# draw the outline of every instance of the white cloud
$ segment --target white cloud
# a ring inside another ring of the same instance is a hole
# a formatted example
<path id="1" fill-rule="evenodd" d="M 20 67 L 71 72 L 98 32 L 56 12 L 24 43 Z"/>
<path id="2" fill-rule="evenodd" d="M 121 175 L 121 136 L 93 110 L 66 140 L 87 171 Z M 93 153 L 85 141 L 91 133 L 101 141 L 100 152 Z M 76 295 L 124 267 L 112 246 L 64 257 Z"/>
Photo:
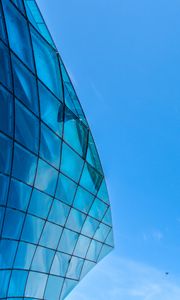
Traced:
<path id="1" fill-rule="evenodd" d="M 180 300 L 180 278 L 175 278 L 170 273 L 167 277 L 165 274 L 165 270 L 159 270 L 153 267 L 138 262 L 120 258 L 112 254 L 104 261 L 92 271 L 87 276 L 74 290 L 67 300 L 113 300 L 171 300 L 169 299 Z"/>

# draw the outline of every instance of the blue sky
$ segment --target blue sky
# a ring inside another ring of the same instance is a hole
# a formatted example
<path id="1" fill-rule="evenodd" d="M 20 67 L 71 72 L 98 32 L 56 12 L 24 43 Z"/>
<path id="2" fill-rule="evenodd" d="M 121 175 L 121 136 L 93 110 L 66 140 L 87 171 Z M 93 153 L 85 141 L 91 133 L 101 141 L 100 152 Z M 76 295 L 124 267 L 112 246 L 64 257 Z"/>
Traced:
<path id="1" fill-rule="evenodd" d="M 53 0 L 49 1 L 37 0 L 39 6 L 71 77 L 91 127 L 99 151 L 106 176 L 112 208 L 116 249 L 85 278 L 67 299 L 72 300 L 134 300 L 138 299 L 153 300 L 180 300 L 180 165 L 180 22 L 180 2 L 176 0 L 69 0 Z M 165 276 L 166 271 L 170 272 L 169 276 Z"/>

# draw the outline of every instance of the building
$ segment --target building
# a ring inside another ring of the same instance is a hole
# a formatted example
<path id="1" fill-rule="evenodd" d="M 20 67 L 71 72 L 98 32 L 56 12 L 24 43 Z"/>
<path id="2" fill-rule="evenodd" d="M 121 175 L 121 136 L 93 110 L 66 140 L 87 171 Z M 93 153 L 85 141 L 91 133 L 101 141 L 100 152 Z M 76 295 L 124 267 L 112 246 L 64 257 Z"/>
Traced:
<path id="1" fill-rule="evenodd" d="M 113 239 L 111 213 L 107 190 L 102 168 L 93 138 L 86 119 L 75 91 L 59 54 L 34 0 L 1 0 L 0 5 L 0 299 L 30 299 L 63 300 L 82 278 L 105 256 L 113 249 Z"/>

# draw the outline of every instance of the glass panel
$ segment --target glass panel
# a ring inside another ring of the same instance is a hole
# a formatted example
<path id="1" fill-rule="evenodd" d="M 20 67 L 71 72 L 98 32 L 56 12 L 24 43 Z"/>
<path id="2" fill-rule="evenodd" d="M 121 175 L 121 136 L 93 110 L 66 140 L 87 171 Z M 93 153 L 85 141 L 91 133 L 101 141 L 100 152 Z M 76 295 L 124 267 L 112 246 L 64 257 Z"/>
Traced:
<path id="1" fill-rule="evenodd" d="M 90 210 L 89 215 L 101 221 L 108 207 L 107 205 L 100 200 L 96 198 Z"/>
<path id="2" fill-rule="evenodd" d="M 40 240 L 40 245 L 54 249 L 56 249 L 62 232 L 62 228 L 61 227 L 51 223 L 47 222 L 46 223 L 43 232 L 43 233 Z"/>
<path id="3" fill-rule="evenodd" d="M 68 176 L 77 182 L 78 182 L 82 171 L 84 161 L 83 163 L 83 161 L 73 150 L 64 143 L 63 144 L 62 157 L 61 166 L 61 170 Z"/>
<path id="4" fill-rule="evenodd" d="M 41 123 L 41 138 L 40 153 L 41 157 L 48 161 L 50 164 L 57 168 L 59 168 L 60 157 L 61 141 L 49 128 Z"/>
<path id="5" fill-rule="evenodd" d="M 1 232 L 4 218 L 5 210 L 3 207 L 0 207 L 0 232 Z"/>
<path id="6" fill-rule="evenodd" d="M 63 283 L 63 278 L 55 277 L 57 276 L 51 276 L 51 274 L 48 278 L 48 280 L 45 293 L 45 299 L 48 300 L 59 300 L 60 295 Z"/>
<path id="7" fill-rule="evenodd" d="M 75 255 L 80 257 L 85 258 L 87 251 L 91 241 L 92 240 L 82 235 L 80 235 L 75 249 L 74 254 Z"/>
<path id="8" fill-rule="evenodd" d="M 31 193 L 32 188 L 16 180 L 12 179 L 11 180 L 10 189 L 9 193 L 8 202 L 8 206 L 25 211 L 27 208 L 29 201 Z"/>
<path id="9" fill-rule="evenodd" d="M 25 291 L 25 297 L 30 297 L 41 298 L 39 299 L 43 298 L 43 296 L 46 284 L 47 278 L 48 276 L 44 274 L 35 272 L 29 272 L 27 283 Z"/>
<path id="10" fill-rule="evenodd" d="M 99 173 L 93 168 L 88 164 L 86 163 L 84 168 L 82 176 L 80 182 L 80 184 L 92 193 L 96 194 L 98 191 L 102 181 L 102 175 Z"/>
<path id="11" fill-rule="evenodd" d="M 19 211 L 10 209 L 6 209 L 4 224 L 2 236 L 7 238 L 16 239 L 18 240 L 20 238 L 21 230 L 22 232 L 22 227 L 24 219 L 24 213 L 22 213 Z"/>
<path id="12" fill-rule="evenodd" d="M 74 182 L 62 174 L 60 173 L 59 177 L 58 182 L 56 193 L 56 198 L 57 198 L 70 205 L 72 204 L 76 190 L 77 186 Z"/>
<path id="13" fill-rule="evenodd" d="M 66 227 L 72 230 L 79 232 L 81 231 L 84 221 L 86 217 L 86 215 L 72 208 L 69 215 L 66 225 Z"/>
<path id="14" fill-rule="evenodd" d="M 39 240 L 44 225 L 44 221 L 36 217 L 29 215 L 26 216 L 26 217 L 24 226 L 22 234 L 22 240 L 33 243 L 37 244 Z"/>
<path id="15" fill-rule="evenodd" d="M 55 199 L 49 215 L 48 220 L 54 223 L 58 224 L 62 226 L 64 226 L 65 223 L 69 213 L 70 207 Z"/>
<path id="16" fill-rule="evenodd" d="M 76 286 L 78 282 L 73 280 L 67 279 L 65 279 L 61 295 L 60 300 L 64 300 L 66 297 L 71 291 L 75 286 L 75 284 Z"/>
<path id="17" fill-rule="evenodd" d="M 46 219 L 49 212 L 52 201 L 52 198 L 44 193 L 41 192 L 35 189 L 34 189 L 32 194 L 30 203 L 28 211 L 32 214 L 33 214 L 39 217 L 44 218 Z"/>
<path id="18" fill-rule="evenodd" d="M 107 244 L 113 247 L 114 245 L 114 239 L 113 235 L 113 231 L 112 228 L 105 242 Z"/>
<path id="19" fill-rule="evenodd" d="M 28 184 L 32 185 L 34 180 L 36 170 L 37 158 L 37 157 L 33 155 L 28 151 L 22 147 L 15 143 L 14 147 L 14 151 L 13 170 L 13 176 L 27 183 Z M 23 168 L 21 168 L 18 166 L 23 166 Z"/>
<path id="20" fill-rule="evenodd" d="M 91 244 L 86 257 L 88 259 L 96 262 L 98 258 L 100 252 L 102 248 L 102 246 L 103 244 L 94 240 L 92 240 Z"/>
<path id="21" fill-rule="evenodd" d="M 73 205 L 76 208 L 86 213 L 88 212 L 91 206 L 94 199 L 94 196 L 91 194 L 87 192 L 87 191 L 80 187 L 78 187 L 78 188 Z"/>
<path id="22" fill-rule="evenodd" d="M 1 271 L 0 269 L 0 299 L 7 299 L 7 291 L 9 283 L 9 279 L 10 277 L 11 271 Z"/>
<path id="23" fill-rule="evenodd" d="M 92 238 L 94 235 L 99 225 L 99 222 L 92 218 L 88 216 L 87 217 L 83 226 L 82 233 L 83 234 L 87 236 Z"/>
<path id="24" fill-rule="evenodd" d="M 94 236 L 94 240 L 95 239 L 101 242 L 105 242 L 106 239 L 109 233 L 111 228 L 110 227 L 105 225 L 106 224 L 101 223 L 100 224 Z"/>
<path id="25" fill-rule="evenodd" d="M 56 184 L 58 177 L 58 173 L 55 169 L 45 162 L 43 160 L 39 159 L 38 165 L 38 169 L 35 183 L 35 187 L 39 189 L 52 195 L 54 195 Z"/>
<path id="26" fill-rule="evenodd" d="M 45 273 L 49 273 L 52 262 L 52 260 L 54 256 L 54 251 L 46 248 L 41 247 L 37 247 L 35 255 L 33 259 L 32 265 L 31 269 L 34 271 L 45 272 Z"/>
<path id="27" fill-rule="evenodd" d="M 9 139 L 4 135 L 0 133 L 0 172 L 5 173 L 10 173 L 11 166 L 12 154 L 12 141 Z"/>
<path id="28" fill-rule="evenodd" d="M 33 45 L 36 64 L 37 72 L 38 76 L 44 83 L 58 98 L 62 100 L 62 85 L 61 81 L 59 65 L 56 50 L 55 50 L 45 42 L 43 38 L 32 28 L 31 29 L 31 33 Z"/>
<path id="29" fill-rule="evenodd" d="M 81 278 L 79 279 L 81 279 L 93 268 L 96 264 L 96 263 L 86 260 L 84 262 L 83 268 L 81 274 Z"/>
<path id="30" fill-rule="evenodd" d="M 0 37 L 5 43 L 7 40 L 6 33 L 4 21 L 2 10 L 1 3 L 0 4 Z"/>
<path id="31" fill-rule="evenodd" d="M 14 92 L 17 97 L 30 109 L 36 114 L 38 115 L 39 113 L 38 103 L 37 86 L 35 77 L 32 74 L 13 54 L 12 56 L 13 73 L 14 83 Z"/>
<path id="32" fill-rule="evenodd" d="M 24 291 L 28 274 L 28 272 L 26 271 L 21 271 L 17 270 L 19 271 L 12 271 L 10 282 L 9 288 L 8 291 L 8 296 L 15 297 L 23 297 L 24 295 Z"/>
<path id="33" fill-rule="evenodd" d="M 72 254 L 73 251 L 77 241 L 79 235 L 76 233 L 72 231 L 65 229 L 64 228 L 63 232 L 58 249 L 59 250 L 66 253 L 71 254 Z"/>
<path id="34" fill-rule="evenodd" d="M 71 257 L 71 256 L 60 252 L 56 252 L 56 254 L 54 258 L 51 270 L 51 274 L 53 274 L 59 276 L 65 277 L 69 264 Z"/>
<path id="35" fill-rule="evenodd" d="M 0 108 L 1 106 L 0 113 L 0 130 L 4 131 L 7 134 L 11 136 L 12 136 L 13 132 L 13 121 L 14 117 L 13 106 L 13 98 L 11 94 L 9 93 L 0 85 Z"/>
<path id="36" fill-rule="evenodd" d="M 28 243 L 20 242 L 19 242 L 18 246 L 18 250 L 16 256 L 14 267 L 16 268 L 23 269 L 29 269 L 33 258 L 36 247 L 37 246 Z"/>
<path id="37" fill-rule="evenodd" d="M 32 52 L 31 44 L 29 34 L 27 23 L 25 19 L 14 7 L 11 3 L 10 1 L 3 1 L 3 5 L 5 14 L 6 23 L 8 34 L 9 41 L 11 49 L 16 53 L 25 64 L 33 70 L 34 70 L 34 68 Z"/>
<path id="38" fill-rule="evenodd" d="M 68 108 L 65 109 L 64 132 L 64 138 L 80 155 L 84 157 L 86 153 L 87 144 L 88 130 L 84 125 L 77 117 L 77 116 L 72 113 Z"/>
<path id="39" fill-rule="evenodd" d="M 102 168 L 98 153 L 97 152 L 96 146 L 95 144 L 91 133 L 89 133 L 88 147 L 87 156 L 86 158 L 88 162 L 89 163 L 96 169 L 101 173 L 103 174 Z"/>
<path id="40" fill-rule="evenodd" d="M 106 184 L 104 178 L 101 185 L 101 186 L 97 195 L 97 197 L 101 199 L 108 204 L 109 204 L 109 198 Z"/>
<path id="41" fill-rule="evenodd" d="M 0 205 L 5 205 L 7 201 L 8 192 L 9 184 L 9 176 L 6 176 L 2 174 L 0 174 L 0 196 L 1 194 L 0 199 Z"/>
<path id="42" fill-rule="evenodd" d="M 36 153 L 38 152 L 39 138 L 39 120 L 28 110 L 16 99 L 15 114 L 16 118 L 15 119 L 15 138 L 26 147 L 30 149 L 32 151 Z"/>
<path id="43" fill-rule="evenodd" d="M 17 242 L 8 240 L 2 240 L 1 238 L 0 243 L 0 269 L 5 269 L 12 268 L 13 263 L 17 247 Z"/>
<path id="44" fill-rule="evenodd" d="M 77 280 L 79 279 L 80 275 L 83 265 L 84 260 L 80 258 L 74 257 L 72 257 L 70 262 L 68 271 L 66 275 L 67 277 Z"/>
<path id="45" fill-rule="evenodd" d="M 0 76 L 0 82 L 2 83 L 10 89 L 12 89 L 12 81 L 11 68 L 9 52 L 8 48 L 0 41 L 0 59 L 1 63 Z"/>
<path id="46" fill-rule="evenodd" d="M 42 120 L 57 134 L 61 136 L 62 136 L 63 122 L 62 123 L 63 119 L 61 118 L 59 118 L 59 114 L 63 114 L 63 106 L 61 102 L 57 100 L 58 99 L 39 82 L 39 94 L 40 98 L 41 116 Z"/>
<path id="47" fill-rule="evenodd" d="M 106 224 L 110 226 L 112 226 L 112 219 L 110 207 L 109 207 L 102 221 Z"/>

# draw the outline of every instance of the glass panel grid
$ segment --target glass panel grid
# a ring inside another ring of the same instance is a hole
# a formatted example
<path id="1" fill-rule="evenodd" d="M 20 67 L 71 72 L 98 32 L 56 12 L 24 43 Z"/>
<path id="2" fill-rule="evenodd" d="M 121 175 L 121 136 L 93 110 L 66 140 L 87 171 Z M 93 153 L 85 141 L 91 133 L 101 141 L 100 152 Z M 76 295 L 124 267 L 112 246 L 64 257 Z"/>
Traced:
<path id="1" fill-rule="evenodd" d="M 44 21 L 34 0 L 2 0 L 0 4 L 0 71 L 0 94 L 0 195 L 0 230 L 1 234 L 0 245 L 0 299 L 20 299 L 63 300 L 86 274 L 105 256 L 113 249 L 113 239 L 112 222 L 108 194 L 101 165 L 95 144 L 78 98 L 68 74 L 53 42 Z"/>

